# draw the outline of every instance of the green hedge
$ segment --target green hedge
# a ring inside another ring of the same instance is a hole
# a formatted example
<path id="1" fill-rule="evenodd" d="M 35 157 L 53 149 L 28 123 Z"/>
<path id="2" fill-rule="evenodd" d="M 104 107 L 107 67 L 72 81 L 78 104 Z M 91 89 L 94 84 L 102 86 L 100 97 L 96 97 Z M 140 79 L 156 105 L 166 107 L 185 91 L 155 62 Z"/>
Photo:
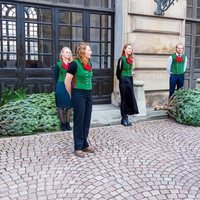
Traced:
<path id="1" fill-rule="evenodd" d="M 180 91 L 179 89 L 169 101 L 168 108 L 168 113 L 170 117 L 174 118 L 177 122 L 190 125 L 196 126 L 200 126 L 200 89 L 181 89 Z"/>
<path id="2" fill-rule="evenodd" d="M 57 116 L 57 112 L 56 110 L 54 93 L 46 94 L 48 93 L 43 93 L 39 94 L 33 94 L 26 98 L 22 100 L 8 102 L 8 103 L 0 107 L 0 135 L 8 136 L 15 135 L 25 135 L 40 132 L 44 132 L 55 131 L 59 130 L 59 120 Z"/>

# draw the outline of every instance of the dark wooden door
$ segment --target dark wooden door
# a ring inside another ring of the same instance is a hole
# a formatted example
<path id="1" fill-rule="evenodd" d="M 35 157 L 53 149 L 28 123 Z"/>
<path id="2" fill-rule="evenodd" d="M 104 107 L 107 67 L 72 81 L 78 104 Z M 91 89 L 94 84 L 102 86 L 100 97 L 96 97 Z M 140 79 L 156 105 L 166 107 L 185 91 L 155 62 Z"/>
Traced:
<path id="1" fill-rule="evenodd" d="M 93 90 L 93 99 L 94 103 L 111 103 L 111 95 L 113 87 L 113 70 L 112 66 L 113 58 L 113 18 L 112 14 L 101 12 L 82 11 L 63 9 L 58 8 L 56 11 L 56 19 L 58 19 L 58 27 L 55 29 L 59 46 L 58 45 L 57 53 L 64 46 L 70 46 L 74 53 L 76 44 L 82 41 L 88 42 L 90 45 L 93 53 L 92 56 L 91 61 L 93 68 L 94 75 L 93 82 L 94 89 Z"/>
<path id="2" fill-rule="evenodd" d="M 83 41 L 90 43 L 93 53 L 91 61 L 94 71 L 93 86 L 94 84 L 93 95 L 94 103 L 111 103 L 111 94 L 113 86 L 113 70 L 112 66 L 113 60 L 113 13 L 101 11 L 93 11 L 84 9 L 68 8 L 43 5 L 39 5 L 27 3 L 14 3 L 11 1 L 7 1 L 1 4 L 1 29 L 0 36 L 1 46 L 0 44 L 1 52 L 0 77 L 1 91 L 3 87 L 26 87 L 29 93 L 48 92 L 53 91 L 54 87 L 52 72 L 52 68 L 56 63 L 59 57 L 60 50 L 65 46 L 69 46 L 74 53 L 76 43 Z"/>

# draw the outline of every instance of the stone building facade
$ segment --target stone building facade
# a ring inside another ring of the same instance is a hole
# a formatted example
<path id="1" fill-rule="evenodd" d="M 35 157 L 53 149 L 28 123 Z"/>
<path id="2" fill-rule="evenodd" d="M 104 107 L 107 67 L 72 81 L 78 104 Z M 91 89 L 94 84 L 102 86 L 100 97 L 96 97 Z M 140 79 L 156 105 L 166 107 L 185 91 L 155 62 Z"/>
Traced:
<path id="1" fill-rule="evenodd" d="M 134 80 L 139 80 L 144 82 L 144 87 L 147 106 L 152 106 L 166 102 L 168 98 L 169 77 L 166 71 L 166 60 L 169 55 L 174 52 L 175 45 L 179 42 L 185 44 L 185 32 L 186 12 L 187 4 L 186 0 L 175 1 L 173 5 L 166 11 L 164 15 L 160 16 L 154 14 L 157 8 L 157 4 L 152 0 L 147 1 L 145 0 L 128 0 L 122 1 L 118 0 L 116 3 L 115 34 L 115 64 L 120 55 L 122 47 L 124 43 L 131 43 L 134 48 L 135 59 L 134 68 Z M 119 101 L 119 95 L 118 82 L 115 77 L 114 82 L 114 89 L 112 97 L 113 103 L 117 105 Z M 188 86 L 186 79 L 186 87 Z"/>
<path id="2" fill-rule="evenodd" d="M 4 87 L 13 87 L 18 88 L 23 87 L 27 88 L 29 93 L 48 92 L 52 92 L 54 87 L 52 72 L 52 67 L 57 61 L 59 52 L 63 46 L 68 46 L 74 51 L 76 44 L 81 41 L 89 42 L 93 52 L 92 61 L 94 72 L 94 81 L 93 98 L 95 104 L 111 104 L 119 105 L 120 99 L 118 83 L 115 74 L 117 60 L 120 56 L 123 44 L 130 43 L 134 46 L 135 59 L 134 66 L 134 80 L 141 81 L 144 83 L 145 98 L 147 106 L 152 106 L 166 102 L 168 98 L 169 79 L 166 69 L 166 61 L 168 56 L 174 52 L 175 45 L 180 42 L 185 45 L 185 51 L 188 58 L 188 67 L 185 76 L 185 88 L 194 88 L 196 79 L 200 77 L 200 0 L 181 0 L 175 1 L 163 15 L 154 15 L 158 4 L 153 0 L 55 0 L 2 0 L 0 3 L 0 29 L 0 97 Z"/>

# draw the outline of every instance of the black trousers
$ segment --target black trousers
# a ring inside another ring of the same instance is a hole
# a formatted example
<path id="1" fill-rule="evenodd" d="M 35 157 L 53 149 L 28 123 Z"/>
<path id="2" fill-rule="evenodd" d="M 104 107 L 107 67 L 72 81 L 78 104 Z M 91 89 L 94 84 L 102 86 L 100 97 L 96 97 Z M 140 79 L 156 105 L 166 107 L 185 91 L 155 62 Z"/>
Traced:
<path id="1" fill-rule="evenodd" d="M 121 98 L 121 104 L 120 108 L 121 112 L 121 116 L 124 117 L 127 115 L 139 114 L 137 113 L 139 113 L 137 104 L 134 93 L 133 86 L 133 78 L 131 77 L 125 76 L 121 76 L 119 82 L 119 86 Z"/>
<path id="2" fill-rule="evenodd" d="M 170 77 L 169 86 L 170 84 L 169 98 L 173 95 L 176 88 L 177 85 L 177 90 L 183 87 L 184 83 L 184 74 L 176 74 L 178 75 L 174 74 L 171 74 Z"/>
<path id="3" fill-rule="evenodd" d="M 87 148 L 89 145 L 87 140 L 89 132 L 91 118 L 92 108 L 92 92 L 91 90 L 73 89 L 72 90 L 72 95 L 71 97 L 74 114 L 73 120 L 74 124 L 73 129 L 74 142 L 74 146 L 75 150 L 81 150 Z"/>

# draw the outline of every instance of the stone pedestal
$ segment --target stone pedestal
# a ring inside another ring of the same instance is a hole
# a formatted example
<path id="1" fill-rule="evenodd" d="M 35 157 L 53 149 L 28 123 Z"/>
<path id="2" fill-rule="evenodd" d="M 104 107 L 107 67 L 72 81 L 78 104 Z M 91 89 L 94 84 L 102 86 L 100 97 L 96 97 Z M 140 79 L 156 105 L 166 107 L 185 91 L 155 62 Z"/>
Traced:
<path id="1" fill-rule="evenodd" d="M 137 103 L 139 111 L 139 112 L 138 116 L 145 116 L 147 115 L 146 108 L 145 92 L 144 91 L 144 82 L 142 81 L 134 81 L 134 88 L 135 96 Z"/>

